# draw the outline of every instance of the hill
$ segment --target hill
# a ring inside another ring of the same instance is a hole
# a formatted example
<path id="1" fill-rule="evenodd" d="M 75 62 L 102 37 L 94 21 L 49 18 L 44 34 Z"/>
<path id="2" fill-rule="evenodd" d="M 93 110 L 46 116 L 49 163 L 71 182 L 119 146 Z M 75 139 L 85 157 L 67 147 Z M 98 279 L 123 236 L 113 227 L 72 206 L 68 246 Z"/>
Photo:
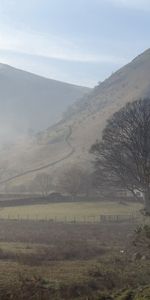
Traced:
<path id="1" fill-rule="evenodd" d="M 8 65 L 0 64 L 0 134 L 1 144 L 3 141 L 13 141 L 16 136 L 28 133 L 37 132 L 44 129 L 60 120 L 62 118 L 62 114 L 68 106 L 88 92 L 90 89 L 45 78 L 11 67 Z"/>
<path id="2" fill-rule="evenodd" d="M 97 138 L 100 138 L 107 119 L 116 111 L 118 110 L 128 102 L 143 97 L 150 96 L 150 49 L 149 49 L 137 57 L 130 63 L 116 72 L 85 96 L 66 111 L 62 120 L 54 126 L 49 128 L 45 131 L 37 136 L 31 143 L 20 143 L 14 146 L 14 150 L 9 151 L 10 157 L 10 163 L 11 169 L 15 169 L 17 174 L 22 172 L 26 176 L 17 177 L 17 183 L 28 179 L 30 174 L 35 175 L 36 172 L 44 169 L 48 172 L 53 172 L 54 176 L 64 167 L 71 163 L 82 164 L 90 167 L 91 158 L 88 153 L 91 146 Z"/>

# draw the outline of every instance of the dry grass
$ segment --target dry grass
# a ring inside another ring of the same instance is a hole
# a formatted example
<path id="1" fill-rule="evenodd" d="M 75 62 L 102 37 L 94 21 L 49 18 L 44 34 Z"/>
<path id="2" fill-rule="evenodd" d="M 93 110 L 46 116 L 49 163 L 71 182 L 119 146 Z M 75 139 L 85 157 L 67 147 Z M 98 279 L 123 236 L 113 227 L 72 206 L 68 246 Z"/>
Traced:
<path id="1" fill-rule="evenodd" d="M 138 203 L 128 203 L 125 205 L 123 205 L 118 202 L 90 202 L 86 202 L 64 203 L 55 203 L 39 205 L 31 205 L 11 207 L 7 207 L 0 210 L 0 218 L 8 219 L 19 219 L 17 218 L 26 219 L 33 219 L 33 220 L 37 219 L 42 220 L 49 219 L 53 220 L 57 219 L 57 221 L 88 221 L 92 222 L 94 221 L 99 221 L 99 215 L 127 215 L 134 214 L 139 211 L 142 207 L 142 205 Z"/>
<path id="2" fill-rule="evenodd" d="M 135 289 L 140 285 L 147 285 L 150 281 L 149 264 L 149 260 L 133 261 L 130 252 L 130 247 L 136 225 L 125 223 L 103 224 L 55 224 L 43 221 L 22 221 L 0 220 L 0 299 L 7 300 L 46 300 L 50 299 L 57 300 L 102 300 L 111 299 L 109 294 L 119 295 L 113 297 L 112 300 L 126 299 L 120 297 L 118 290 L 131 288 Z M 120 254 L 122 249 L 127 250 L 127 254 Z M 110 297 L 104 298 L 106 294 Z M 142 300 L 144 299 L 136 298 Z"/>

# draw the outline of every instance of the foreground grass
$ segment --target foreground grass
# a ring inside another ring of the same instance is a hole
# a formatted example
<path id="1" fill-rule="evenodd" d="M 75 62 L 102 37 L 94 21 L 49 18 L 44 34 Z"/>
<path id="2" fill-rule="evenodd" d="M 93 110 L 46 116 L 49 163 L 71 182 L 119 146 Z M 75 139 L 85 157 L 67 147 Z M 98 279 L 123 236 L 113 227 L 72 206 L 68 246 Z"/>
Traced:
<path id="1" fill-rule="evenodd" d="M 86 202 L 64 203 L 53 203 L 49 204 L 37 205 L 10 207 L 2 208 L 0 211 L 0 218 L 4 218 L 17 219 L 19 218 L 24 219 L 36 219 L 43 220 L 48 219 L 60 221 L 98 221 L 100 215 L 129 215 L 137 213 L 142 208 L 142 204 L 138 203 L 132 203 L 121 204 L 117 202 L 109 202 Z"/>
<path id="2" fill-rule="evenodd" d="M 141 237 L 142 232 L 135 237 L 134 233 L 136 228 L 136 224 L 125 222 L 108 224 L 75 224 L 53 223 L 43 221 L 7 220 L 0 220 L 0 299 L 5 300 L 92 300 L 148 300 L 150 295 L 150 270 L 149 245 L 145 241 L 145 235 Z M 133 255 L 138 251 L 142 251 L 142 257 L 144 254 L 145 259 L 133 259 Z M 147 245 L 147 250 L 143 252 L 143 244 Z M 133 241 L 141 247 L 137 249 Z M 148 239 L 149 244 L 149 230 L 147 230 Z"/>
<path id="3" fill-rule="evenodd" d="M 37 266 L 25 264 L 19 262 L 11 261 L 7 262 L 3 261 L 0 262 L 0 299 L 7 300 L 47 300 L 51 299 L 56 300 L 136 300 L 148 300 L 150 288 L 149 284 L 150 280 L 150 276 L 149 272 L 150 264 L 149 262 L 137 262 L 133 263 L 130 259 L 125 259 L 118 256 L 109 255 L 87 261 L 83 260 L 69 261 L 50 262 Z"/>

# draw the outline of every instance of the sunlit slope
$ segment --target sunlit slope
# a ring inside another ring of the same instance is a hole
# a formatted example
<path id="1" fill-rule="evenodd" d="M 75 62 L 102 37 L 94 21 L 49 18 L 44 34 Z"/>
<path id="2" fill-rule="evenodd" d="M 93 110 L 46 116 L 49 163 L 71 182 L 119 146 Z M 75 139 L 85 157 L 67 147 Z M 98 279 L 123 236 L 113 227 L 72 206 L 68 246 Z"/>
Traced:
<path id="1" fill-rule="evenodd" d="M 70 126 L 72 129 L 72 133 L 70 139 L 70 141 L 75 150 L 71 157 L 68 158 L 68 163 L 73 162 L 77 162 L 82 163 L 87 165 L 90 159 L 89 156 L 89 150 L 92 144 L 96 139 L 101 137 L 102 131 L 105 126 L 107 119 L 116 111 L 123 106 L 128 102 L 136 99 L 150 96 L 150 50 L 148 50 L 136 58 L 130 63 L 115 73 L 107 79 L 81 100 L 77 102 L 66 112 L 65 117 L 60 125 L 60 129 L 63 126 Z M 49 133 L 52 132 L 50 128 Z"/>
<path id="2" fill-rule="evenodd" d="M 136 58 L 129 64 L 119 70 L 93 90 L 89 96 L 84 98 L 84 100 L 79 102 L 75 105 L 73 105 L 72 109 L 68 114 L 68 121 L 72 122 L 73 126 L 73 130 L 72 139 L 74 145 L 76 145 L 76 154 L 78 155 L 87 152 L 94 141 L 101 136 L 102 131 L 106 123 L 106 120 L 116 111 L 126 103 L 142 97 L 150 96 L 150 50 L 148 50 Z"/>

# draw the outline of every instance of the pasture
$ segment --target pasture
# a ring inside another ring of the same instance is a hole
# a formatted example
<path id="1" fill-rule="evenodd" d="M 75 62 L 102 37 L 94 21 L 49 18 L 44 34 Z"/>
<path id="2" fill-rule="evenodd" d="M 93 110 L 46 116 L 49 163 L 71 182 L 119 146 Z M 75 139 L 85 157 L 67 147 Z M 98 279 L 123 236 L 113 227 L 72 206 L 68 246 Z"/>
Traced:
<path id="1" fill-rule="evenodd" d="M 96 202 L 81 202 L 67 203 L 69 202 L 63 203 L 51 203 L 40 205 L 27 205 L 23 206 L 5 207 L 0 209 L 0 219 L 18 219 L 41 220 L 68 221 L 89 221 L 93 222 L 93 220 L 98 221 L 100 216 L 103 215 L 133 215 L 137 214 L 142 208 L 142 204 L 130 202 L 122 204 L 118 202 L 100 202 L 94 201 Z"/>
<path id="2" fill-rule="evenodd" d="M 143 293 L 149 293 L 149 284 L 150 278 L 149 269 L 150 267 L 149 260 L 132 261 L 132 256 L 137 250 L 133 248 L 132 242 L 137 223 L 126 221 L 94 223 L 93 218 L 99 219 L 100 215 L 124 215 L 128 216 L 136 214 L 140 215 L 139 211 L 143 206 L 138 203 L 134 203 L 130 202 L 122 204 L 117 202 L 96 202 L 59 203 L 52 203 L 40 205 L 31 205 L 8 207 L 0 208 L 0 299 L 7 300 L 24 300 L 28 299 L 39 300 L 46 300 L 50 299 L 57 300 L 101 300 L 108 299 L 115 300 L 126 299 L 120 297 L 119 291 L 127 293 L 134 288 L 133 293 L 136 293 L 136 288 L 142 284 L 147 291 Z M 67 220 L 73 221 L 75 217 L 77 221 L 89 220 L 86 222 L 73 222 L 67 223 Z M 137 298 L 130 298 L 133 300 L 144 300 L 141 295 Z M 138 222 L 144 218 L 138 218 Z M 50 222 L 56 219 L 56 222 Z"/>

